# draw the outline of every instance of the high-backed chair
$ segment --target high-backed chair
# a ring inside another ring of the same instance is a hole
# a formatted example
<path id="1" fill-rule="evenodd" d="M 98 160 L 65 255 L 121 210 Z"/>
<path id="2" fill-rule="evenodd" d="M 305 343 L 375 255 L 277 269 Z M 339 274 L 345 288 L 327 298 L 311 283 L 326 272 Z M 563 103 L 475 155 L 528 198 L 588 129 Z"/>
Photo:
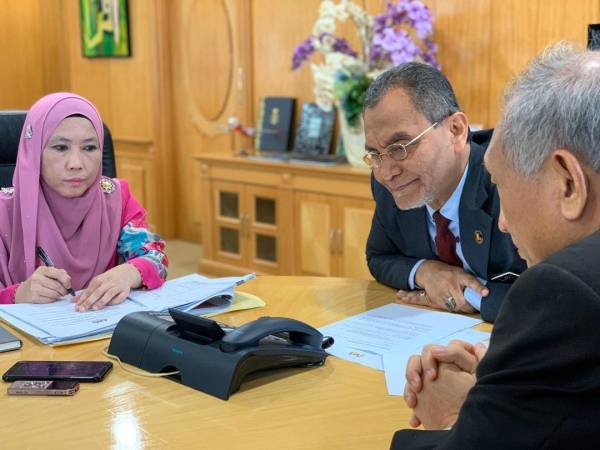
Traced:
<path id="1" fill-rule="evenodd" d="M 17 158 L 18 146 L 22 128 L 26 117 L 26 111 L 6 111 L 0 111 L 0 187 L 8 187 L 12 186 L 12 180 Z M 104 123 L 104 146 L 102 171 L 103 175 L 113 178 L 116 177 L 116 169 L 112 137 L 107 126 Z"/>

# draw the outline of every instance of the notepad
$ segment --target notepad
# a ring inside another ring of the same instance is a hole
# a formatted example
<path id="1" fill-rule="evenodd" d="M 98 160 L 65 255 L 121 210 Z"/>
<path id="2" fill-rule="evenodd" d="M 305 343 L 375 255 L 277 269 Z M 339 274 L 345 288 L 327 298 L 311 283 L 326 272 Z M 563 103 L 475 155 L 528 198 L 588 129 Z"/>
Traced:
<path id="1" fill-rule="evenodd" d="M 112 332 L 121 318 L 130 313 L 140 311 L 167 311 L 170 307 L 183 311 L 188 311 L 206 302 L 211 304 L 206 309 L 207 313 L 230 307 L 235 287 L 254 278 L 254 274 L 238 277 L 210 279 L 197 274 L 192 274 L 168 281 L 162 286 L 154 290 L 140 290 L 132 291 L 123 303 L 106 307 L 97 311 L 76 312 L 70 298 L 63 298 L 51 304 L 28 304 L 0 305 L 0 318 L 45 344 L 53 344 L 93 339 L 99 336 L 106 336 Z"/>
<path id="2" fill-rule="evenodd" d="M 14 350 L 21 348 L 22 344 L 21 340 L 19 339 L 11 333 L 4 329 L 5 328 L 0 327 L 0 352 L 4 352 Z"/>

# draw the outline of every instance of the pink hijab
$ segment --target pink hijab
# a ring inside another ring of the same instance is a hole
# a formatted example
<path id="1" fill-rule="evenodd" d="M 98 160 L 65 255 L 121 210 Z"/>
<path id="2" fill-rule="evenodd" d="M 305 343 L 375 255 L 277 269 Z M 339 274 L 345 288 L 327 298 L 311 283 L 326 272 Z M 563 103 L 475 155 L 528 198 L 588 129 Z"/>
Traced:
<path id="1" fill-rule="evenodd" d="M 49 139 L 64 118 L 78 113 L 91 121 L 97 134 L 101 150 L 103 143 L 103 127 L 100 115 L 91 102 L 75 94 L 67 93 L 55 93 L 44 97 L 37 101 L 28 112 L 20 138 L 16 168 L 13 178 L 14 193 L 0 193 L 0 287 L 6 287 L 26 280 L 41 263 L 36 256 L 36 246 L 41 246 L 53 261 L 56 267 L 65 269 L 71 277 L 72 286 L 75 290 L 85 288 L 92 278 L 114 265 L 121 218 L 121 197 L 119 184 L 115 183 L 116 190 L 112 193 L 105 193 L 101 188 L 101 166 L 98 171 L 96 182 L 79 198 L 66 198 L 51 189 L 41 178 L 41 155 Z"/>

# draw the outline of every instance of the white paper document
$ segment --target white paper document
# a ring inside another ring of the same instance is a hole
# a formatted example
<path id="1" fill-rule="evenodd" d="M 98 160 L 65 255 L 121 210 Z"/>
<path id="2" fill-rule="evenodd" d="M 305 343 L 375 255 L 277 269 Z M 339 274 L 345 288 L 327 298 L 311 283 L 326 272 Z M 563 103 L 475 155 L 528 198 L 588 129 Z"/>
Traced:
<path id="1" fill-rule="evenodd" d="M 405 385 L 406 380 L 405 375 L 406 366 L 411 355 L 416 354 L 420 354 L 423 346 L 410 349 L 401 348 L 401 347 L 388 351 L 382 356 L 387 388 L 390 395 L 394 395 L 403 396 Z M 435 341 L 429 342 L 428 344 L 448 345 L 453 340 L 462 340 L 474 344 L 478 342 L 488 343 L 491 333 L 474 330 L 470 328 L 449 335 Z"/>
<path id="2" fill-rule="evenodd" d="M 130 313 L 140 311 L 166 311 L 170 308 L 188 311 L 210 300 L 209 306 L 201 309 L 201 315 L 230 307 L 235 287 L 255 277 L 253 273 L 242 277 L 233 277 L 210 279 L 197 274 L 193 274 L 165 282 L 161 287 L 150 291 L 140 290 L 131 292 L 126 300 L 120 304 L 106 307 L 97 311 L 77 312 L 69 296 L 50 304 L 28 304 L 0 305 L 0 317 L 20 329 L 44 343 L 56 343 L 109 333 L 114 329 L 121 318 Z"/>
<path id="3" fill-rule="evenodd" d="M 410 350 L 421 347 L 458 331 L 469 328 L 482 322 L 481 320 L 455 314 L 428 310 L 409 306 L 392 303 L 320 328 L 321 332 L 325 335 L 332 336 L 336 342 L 326 351 L 335 356 L 380 370 L 384 369 L 382 356 L 389 351 L 400 349 Z"/>
<path id="4" fill-rule="evenodd" d="M 4 319 L 11 323 L 10 317 L 14 317 L 44 332 L 48 335 L 58 338 L 67 338 L 73 336 L 81 336 L 98 330 L 116 326 L 117 322 L 124 316 L 129 313 L 147 309 L 127 299 L 119 305 L 109 306 L 97 311 L 76 312 L 74 305 L 69 299 L 63 299 L 50 304 L 34 304 L 28 303 L 13 305 L 3 306 L 1 314 Z"/>

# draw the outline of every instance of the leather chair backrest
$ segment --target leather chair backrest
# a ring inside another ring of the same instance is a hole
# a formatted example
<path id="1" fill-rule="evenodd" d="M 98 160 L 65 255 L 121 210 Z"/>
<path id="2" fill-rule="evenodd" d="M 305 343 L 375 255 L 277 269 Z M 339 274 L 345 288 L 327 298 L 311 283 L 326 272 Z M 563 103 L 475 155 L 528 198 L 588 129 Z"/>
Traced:
<path id="1" fill-rule="evenodd" d="M 8 187 L 12 186 L 12 179 L 16 163 L 19 140 L 26 115 L 26 111 L 11 111 L 5 110 L 0 112 L 0 187 Z M 104 145 L 102 174 L 111 178 L 116 178 L 116 168 L 113 143 L 109 128 L 104 123 Z"/>

